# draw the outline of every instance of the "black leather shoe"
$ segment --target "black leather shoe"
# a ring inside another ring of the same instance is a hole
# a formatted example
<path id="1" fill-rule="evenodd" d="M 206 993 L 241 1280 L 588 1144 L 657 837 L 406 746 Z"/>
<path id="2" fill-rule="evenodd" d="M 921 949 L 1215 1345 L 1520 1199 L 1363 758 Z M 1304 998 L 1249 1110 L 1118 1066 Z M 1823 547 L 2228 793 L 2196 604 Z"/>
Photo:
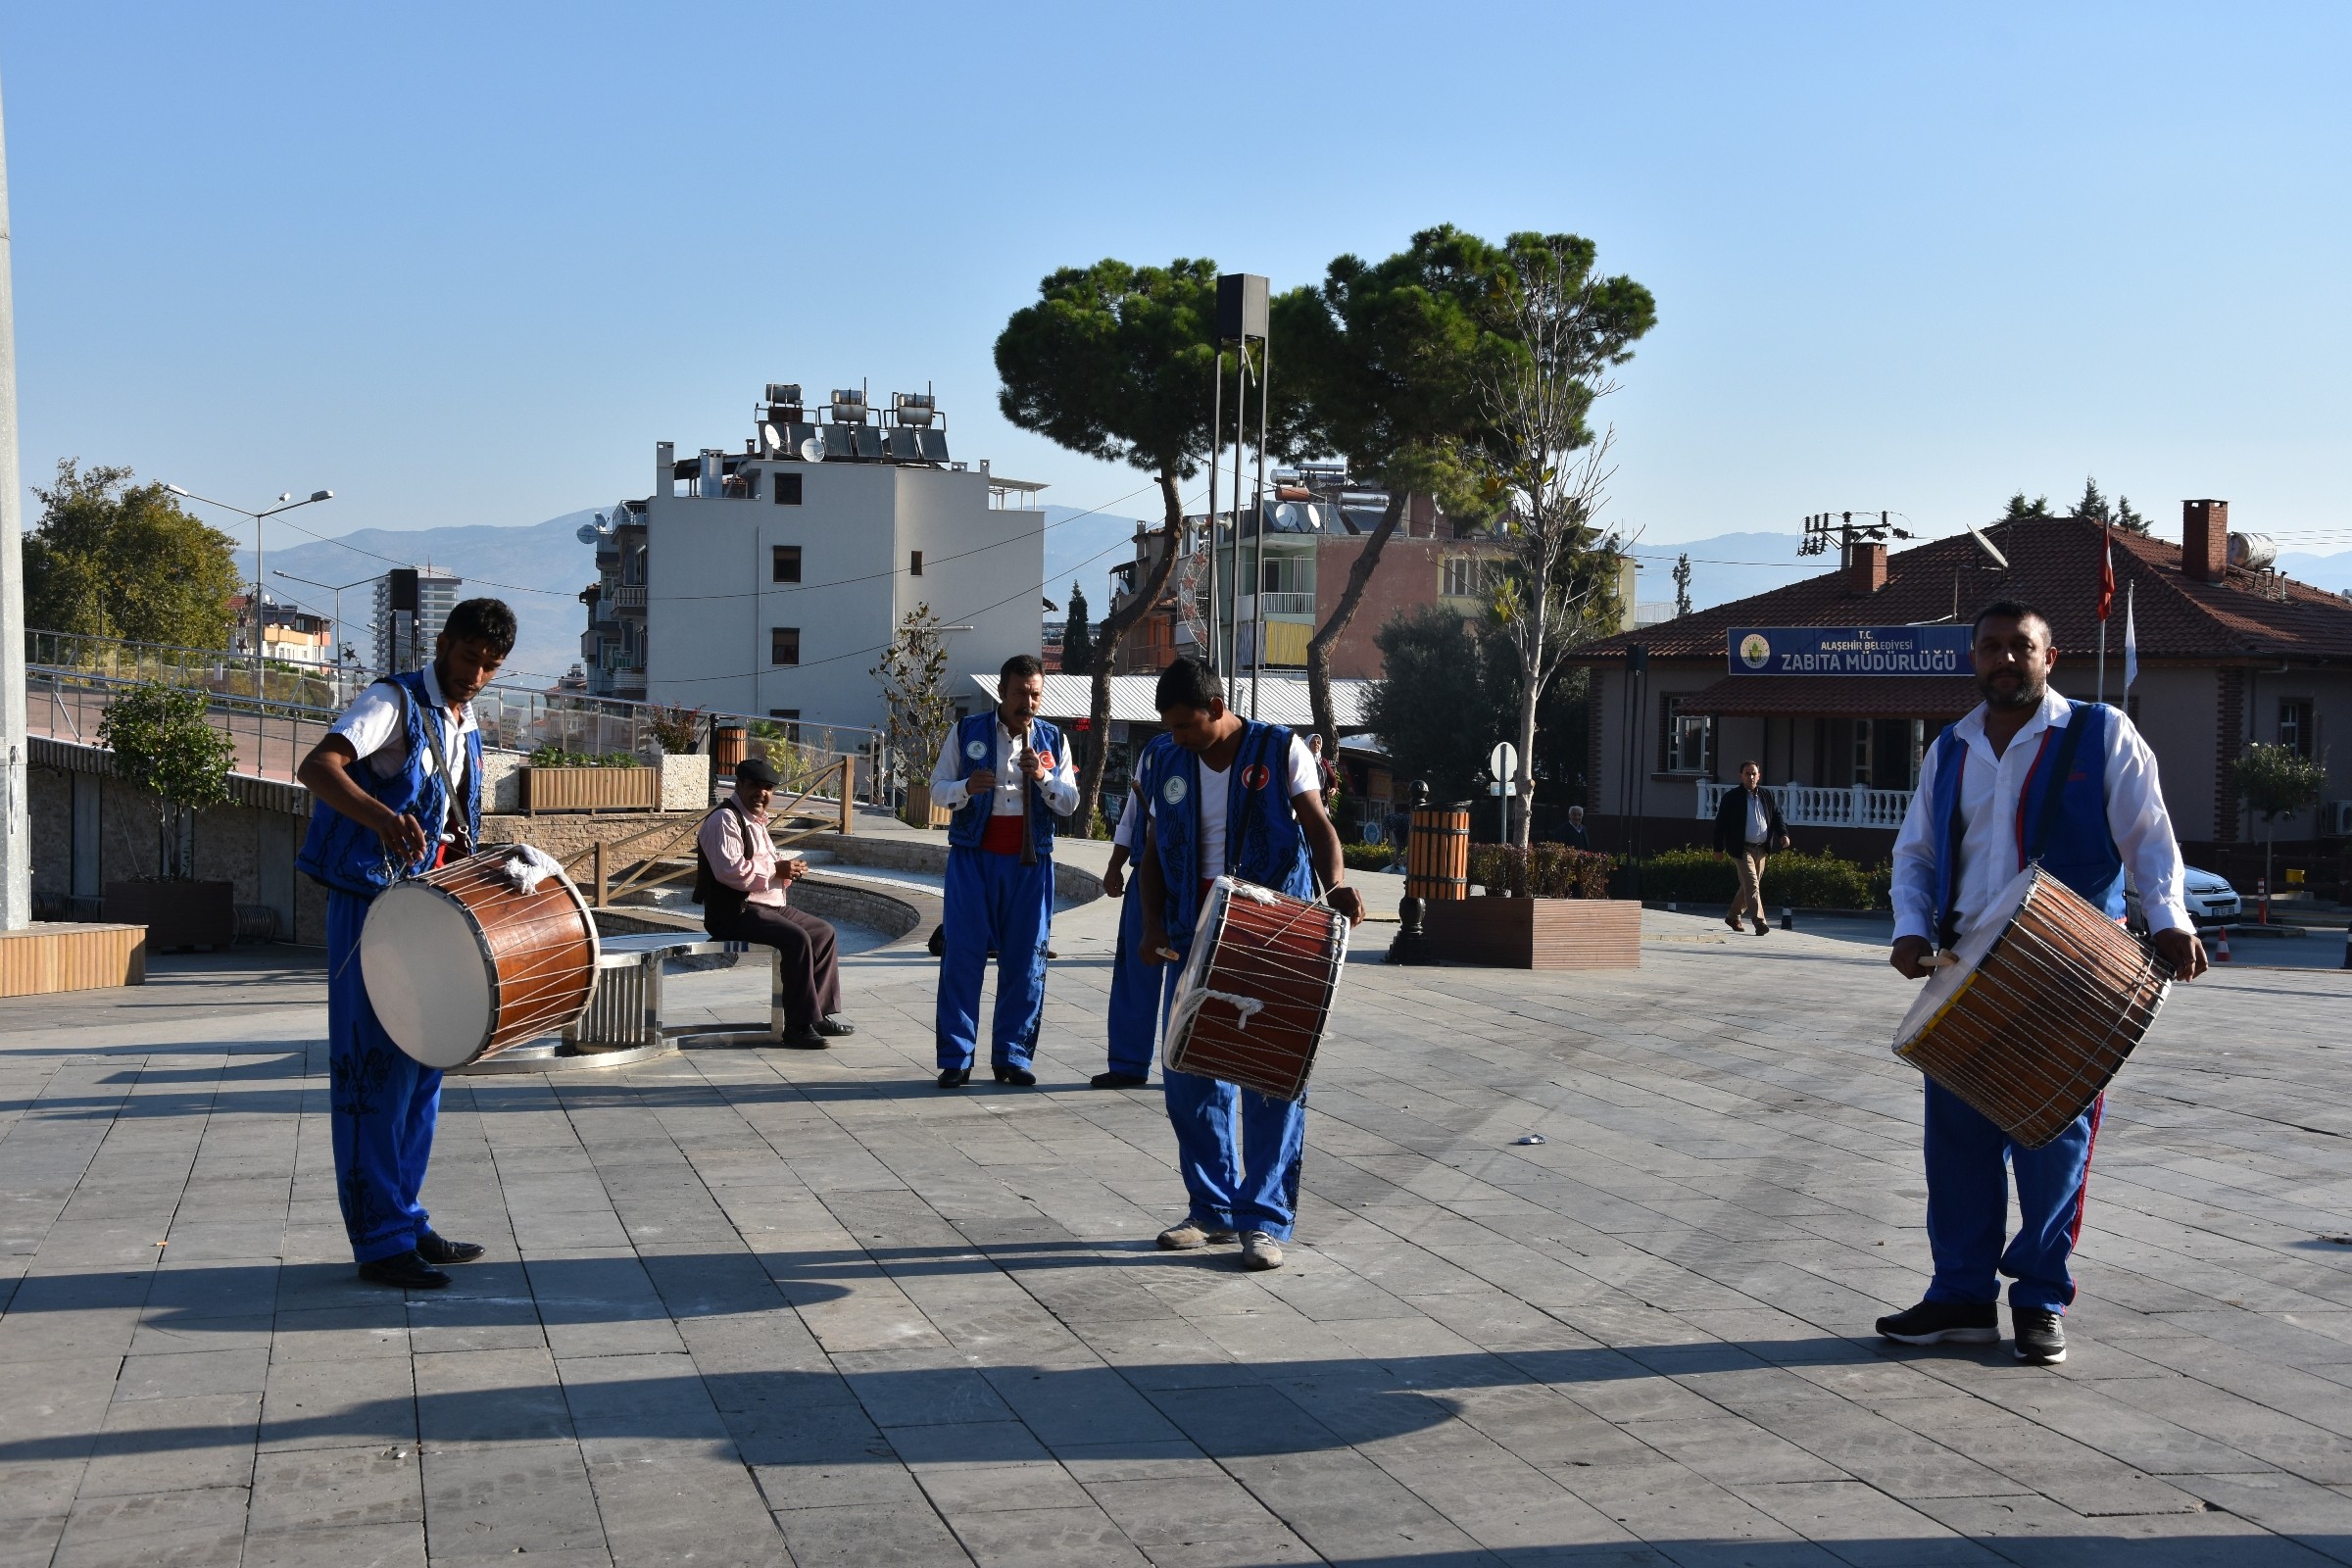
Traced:
<path id="1" fill-rule="evenodd" d="M 1144 1087 L 1149 1080 L 1146 1076 L 1110 1071 L 1106 1071 L 1093 1077 L 1090 1081 L 1091 1087 L 1099 1089 L 1126 1089 Z"/>
<path id="2" fill-rule="evenodd" d="M 960 1089 L 968 1083 L 970 1076 L 970 1068 L 948 1068 L 940 1071 L 937 1080 L 938 1087 L 944 1090 Z"/>
<path id="3" fill-rule="evenodd" d="M 451 1241 L 427 1229 L 419 1239 L 416 1250 L 425 1264 L 440 1266 L 463 1264 L 476 1260 L 484 1254 L 485 1248 L 478 1244 Z"/>
<path id="4" fill-rule="evenodd" d="M 823 1016 L 812 1025 L 817 1033 L 826 1037 L 837 1038 L 853 1036 L 857 1033 L 857 1025 L 840 1014 Z"/>
<path id="5" fill-rule="evenodd" d="M 787 1029 L 779 1043 L 784 1049 L 817 1051 L 829 1050 L 829 1040 L 814 1025 L 802 1025 Z"/>
<path id="6" fill-rule="evenodd" d="M 363 1280 L 408 1289 L 441 1289 L 451 1284 L 451 1275 L 429 1265 L 415 1249 L 399 1253 L 358 1264 L 358 1273 Z"/>
<path id="7" fill-rule="evenodd" d="M 1992 1344 L 1998 1341 L 1997 1305 L 1991 1302 L 1976 1303 L 1939 1300 L 1925 1300 L 1905 1311 L 1881 1317 L 1875 1325 L 1880 1335 L 1892 1342 L 1918 1346 L 1944 1344 Z"/>
<path id="8" fill-rule="evenodd" d="M 1018 1087 L 1032 1087 L 1037 1082 L 1034 1073 L 1024 1068 L 1006 1065 L 996 1065 L 991 1068 L 997 1083 Z"/>
<path id="9" fill-rule="evenodd" d="M 945 945 L 944 925 L 936 926 L 929 938 L 927 945 L 930 955 L 935 957 L 944 956 Z"/>

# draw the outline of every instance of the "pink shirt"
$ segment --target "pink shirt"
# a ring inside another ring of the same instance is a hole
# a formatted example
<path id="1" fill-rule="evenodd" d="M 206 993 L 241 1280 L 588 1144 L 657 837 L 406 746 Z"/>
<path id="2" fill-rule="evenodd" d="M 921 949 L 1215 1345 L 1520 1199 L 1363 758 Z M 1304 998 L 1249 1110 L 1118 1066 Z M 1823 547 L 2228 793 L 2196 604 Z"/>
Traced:
<path id="1" fill-rule="evenodd" d="M 747 905 L 786 906 L 786 878 L 779 872 L 779 858 L 765 827 L 765 813 L 748 814 L 755 831 L 743 834 L 736 808 L 723 805 L 709 814 L 699 831 L 697 840 L 715 877 L 725 885 L 747 892 Z"/>

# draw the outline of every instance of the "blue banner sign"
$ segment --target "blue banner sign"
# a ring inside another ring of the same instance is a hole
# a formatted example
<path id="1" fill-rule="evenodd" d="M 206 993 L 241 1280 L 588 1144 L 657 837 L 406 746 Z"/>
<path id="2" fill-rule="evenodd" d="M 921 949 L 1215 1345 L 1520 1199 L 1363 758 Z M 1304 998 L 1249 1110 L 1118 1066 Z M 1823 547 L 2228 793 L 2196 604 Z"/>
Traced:
<path id="1" fill-rule="evenodd" d="M 1966 625 L 1804 627 L 1733 627 L 1728 633 L 1730 673 L 1735 674 L 1865 675 L 1959 675 L 1971 672 L 1971 628 Z"/>

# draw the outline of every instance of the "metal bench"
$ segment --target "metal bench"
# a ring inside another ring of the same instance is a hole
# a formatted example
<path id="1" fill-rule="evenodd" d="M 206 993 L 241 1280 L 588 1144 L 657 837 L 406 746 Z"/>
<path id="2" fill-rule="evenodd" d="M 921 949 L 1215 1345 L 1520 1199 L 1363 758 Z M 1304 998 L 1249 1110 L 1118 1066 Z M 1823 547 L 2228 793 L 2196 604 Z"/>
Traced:
<path id="1" fill-rule="evenodd" d="M 786 1027 L 779 957 L 771 948 L 771 1011 L 766 1027 L 749 1024 L 695 1028 L 666 1024 L 662 1019 L 663 964 L 674 959 L 745 954 L 757 945 L 678 933 L 653 932 L 612 936 L 601 939 L 596 982 L 586 1010 L 559 1036 L 520 1045 L 456 1071 L 470 1075 L 624 1066 L 668 1054 L 688 1044 L 699 1047 L 778 1045 Z"/>

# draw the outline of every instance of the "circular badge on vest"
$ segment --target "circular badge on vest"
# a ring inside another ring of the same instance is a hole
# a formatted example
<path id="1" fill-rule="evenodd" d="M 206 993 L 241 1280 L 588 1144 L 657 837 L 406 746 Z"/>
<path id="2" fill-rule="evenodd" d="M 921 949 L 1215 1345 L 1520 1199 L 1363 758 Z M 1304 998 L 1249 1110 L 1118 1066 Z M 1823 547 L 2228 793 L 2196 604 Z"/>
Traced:
<path id="1" fill-rule="evenodd" d="M 1242 781 L 1246 789 L 1254 791 L 1263 789 L 1267 783 L 1270 776 L 1268 768 L 1262 764 L 1252 764 L 1243 770 Z"/>
<path id="2" fill-rule="evenodd" d="M 1187 781 L 1182 776 L 1172 776 L 1165 781 L 1161 792 L 1163 800 L 1170 806 L 1181 804 L 1188 793 Z"/>
<path id="3" fill-rule="evenodd" d="M 968 759 L 974 761 L 985 761 L 990 754 L 990 747 L 985 740 L 975 739 L 966 744 L 965 754 Z"/>

